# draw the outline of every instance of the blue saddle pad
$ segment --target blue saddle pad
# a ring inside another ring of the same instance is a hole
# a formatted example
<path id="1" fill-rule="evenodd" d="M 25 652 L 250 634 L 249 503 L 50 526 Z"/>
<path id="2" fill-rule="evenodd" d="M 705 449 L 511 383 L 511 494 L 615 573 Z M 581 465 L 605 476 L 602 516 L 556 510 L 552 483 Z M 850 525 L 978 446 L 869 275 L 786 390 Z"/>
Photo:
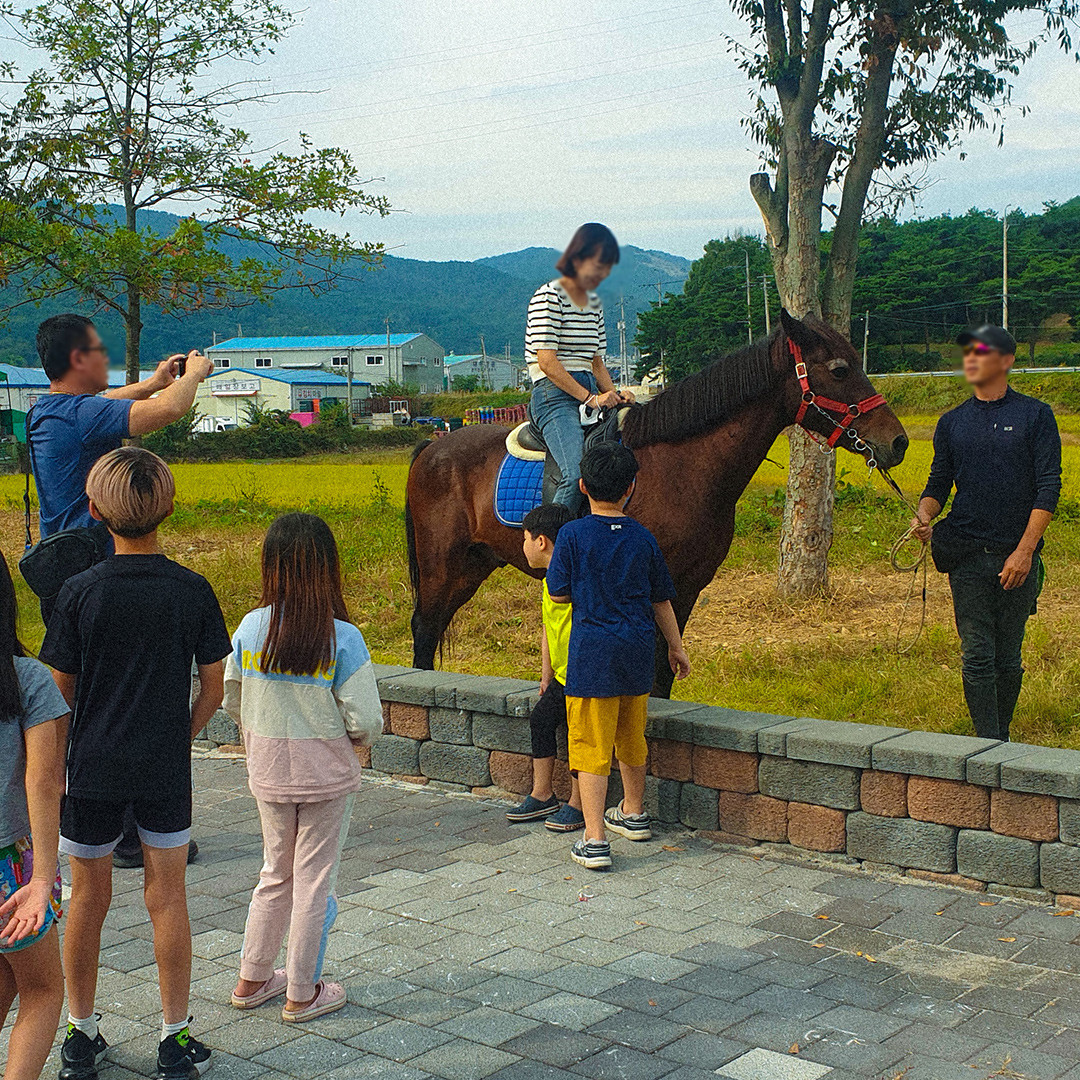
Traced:
<path id="1" fill-rule="evenodd" d="M 507 454 L 502 461 L 495 485 L 494 504 L 495 515 L 501 524 L 520 529 L 525 516 L 542 502 L 542 487 L 545 462 L 540 460 L 535 461 L 523 460 Z"/>

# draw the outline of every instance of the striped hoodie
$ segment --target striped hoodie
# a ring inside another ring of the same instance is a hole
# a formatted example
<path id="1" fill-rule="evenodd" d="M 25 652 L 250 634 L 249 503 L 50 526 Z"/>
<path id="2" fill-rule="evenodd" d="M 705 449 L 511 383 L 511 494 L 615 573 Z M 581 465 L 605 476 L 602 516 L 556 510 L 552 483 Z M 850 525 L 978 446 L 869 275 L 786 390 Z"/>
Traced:
<path id="1" fill-rule="evenodd" d="M 335 620 L 336 656 L 329 669 L 310 676 L 259 671 L 260 655 L 268 633 L 270 608 L 266 607 L 247 613 L 233 637 L 233 650 L 226 663 L 224 706 L 241 727 L 246 748 L 250 790 L 256 798 L 269 802 L 308 802 L 328 800 L 358 790 L 361 769 L 351 741 L 371 743 L 382 730 L 382 710 L 370 655 L 360 631 L 349 623 Z"/>

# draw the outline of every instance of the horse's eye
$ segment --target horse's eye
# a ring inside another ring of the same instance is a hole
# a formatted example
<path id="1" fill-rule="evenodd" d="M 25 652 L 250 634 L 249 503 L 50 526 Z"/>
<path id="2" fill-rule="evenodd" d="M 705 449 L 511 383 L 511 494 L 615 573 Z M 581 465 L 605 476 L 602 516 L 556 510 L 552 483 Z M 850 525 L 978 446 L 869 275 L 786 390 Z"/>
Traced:
<path id="1" fill-rule="evenodd" d="M 835 379 L 842 380 L 846 378 L 850 372 L 850 367 L 846 362 L 837 360 L 830 363 L 829 368 L 831 374 Z"/>

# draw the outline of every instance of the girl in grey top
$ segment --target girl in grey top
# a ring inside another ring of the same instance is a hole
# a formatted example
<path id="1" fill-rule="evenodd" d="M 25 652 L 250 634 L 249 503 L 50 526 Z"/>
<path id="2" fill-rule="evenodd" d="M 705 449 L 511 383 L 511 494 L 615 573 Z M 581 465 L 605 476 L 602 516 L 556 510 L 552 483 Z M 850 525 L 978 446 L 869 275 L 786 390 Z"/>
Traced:
<path id="1" fill-rule="evenodd" d="M 10 1034 L 6 1075 L 37 1076 L 46 1062 L 60 1017 L 64 989 L 56 924 L 60 914 L 60 881 L 57 862 L 60 803 L 63 785 L 63 748 L 58 745 L 58 720 L 67 717 L 68 707 L 45 666 L 25 652 L 16 635 L 17 602 L 8 566 L 0 555 L 0 1026 L 18 995 L 18 1015 Z"/>

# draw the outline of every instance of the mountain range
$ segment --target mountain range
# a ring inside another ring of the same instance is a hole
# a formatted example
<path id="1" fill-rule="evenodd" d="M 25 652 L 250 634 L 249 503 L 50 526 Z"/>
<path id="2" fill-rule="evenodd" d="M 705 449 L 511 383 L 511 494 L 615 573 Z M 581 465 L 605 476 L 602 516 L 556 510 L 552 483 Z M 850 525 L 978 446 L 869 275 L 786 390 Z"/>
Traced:
<path id="1" fill-rule="evenodd" d="M 298 289 L 274 292 L 267 302 L 229 310 L 195 312 L 175 319 L 150 306 L 145 312 L 141 349 L 144 367 L 173 352 L 205 347 L 235 335 L 322 335 L 344 333 L 384 333 L 387 317 L 393 332 L 425 332 L 447 350 L 461 354 L 480 352 L 482 334 L 488 352 L 522 355 L 526 307 L 534 288 L 557 275 L 553 267 L 560 253 L 554 248 L 533 247 L 471 261 L 423 261 L 386 255 L 379 268 L 352 267 L 334 290 L 315 296 Z M 680 293 L 692 261 L 667 253 L 626 245 L 621 248 L 621 260 L 600 290 L 605 305 L 610 353 L 618 354 L 619 300 L 624 300 L 628 345 L 634 338 L 637 314 L 657 298 L 657 282 L 663 292 Z M 0 361 L 36 366 L 34 339 L 37 323 L 48 315 L 70 309 L 93 315 L 92 307 L 61 299 L 39 307 L 15 307 L 0 328 Z M 103 312 L 94 318 L 115 362 L 124 355 L 122 322 L 114 316 Z M 176 219 L 167 214 L 147 213 L 143 221 L 163 231 L 171 231 Z M 18 301 L 16 286 L 0 290 L 0 310 Z"/>

